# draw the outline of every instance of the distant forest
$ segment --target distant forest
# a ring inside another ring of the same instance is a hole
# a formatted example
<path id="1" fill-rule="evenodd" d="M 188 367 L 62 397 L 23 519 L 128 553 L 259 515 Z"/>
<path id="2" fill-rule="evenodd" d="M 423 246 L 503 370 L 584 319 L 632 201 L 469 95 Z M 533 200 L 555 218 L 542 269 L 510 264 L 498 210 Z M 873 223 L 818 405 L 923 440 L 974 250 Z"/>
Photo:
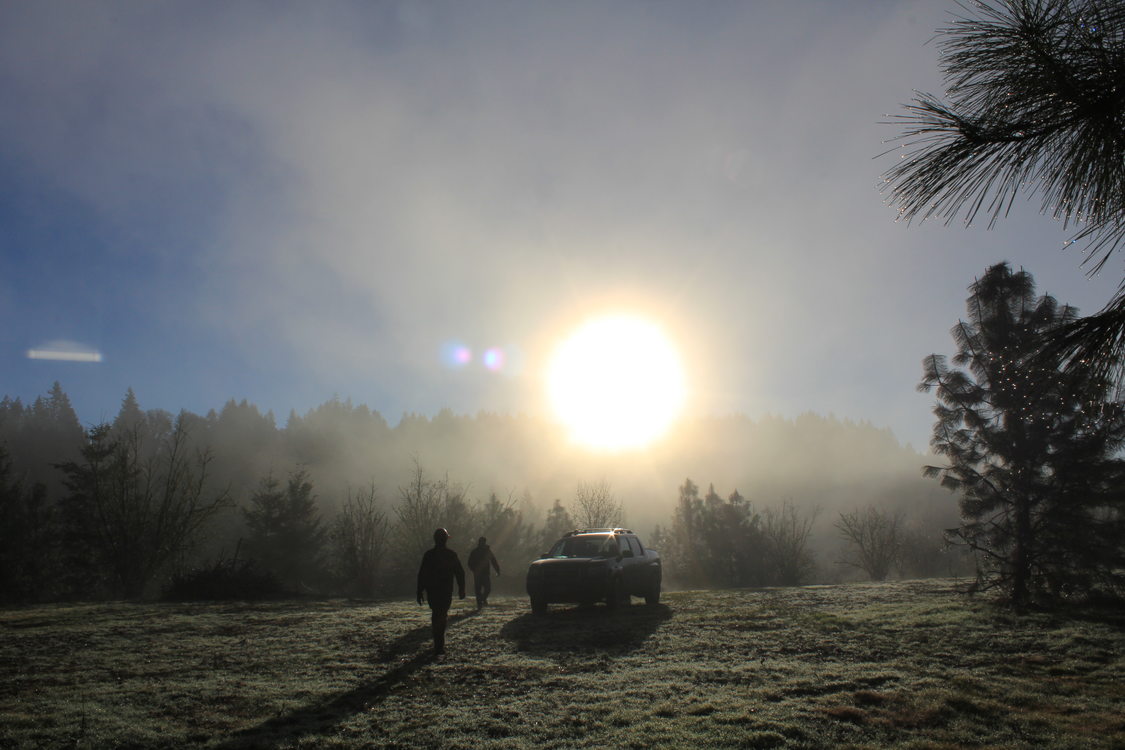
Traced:
<path id="1" fill-rule="evenodd" d="M 663 554 L 666 585 L 709 586 L 792 584 L 866 577 L 947 575 L 964 570 L 964 559 L 943 547 L 942 530 L 958 524 L 955 498 L 920 475 L 924 457 L 873 425 L 808 414 L 793 419 L 730 417 L 686 420 L 670 438 L 646 452 L 596 455 L 570 444 L 552 424 L 538 418 L 482 413 L 467 417 L 445 410 L 432 417 L 406 413 L 395 426 L 369 407 L 334 398 L 302 415 L 291 412 L 283 426 L 245 399 L 201 415 L 144 409 L 130 388 L 113 422 L 83 427 L 59 382 L 46 393 L 29 405 L 5 396 L 0 405 L 0 586 L 7 601 L 126 597 L 241 598 L 292 593 L 398 596 L 412 591 L 418 561 L 437 525 L 451 530 L 451 546 L 465 557 L 480 535 L 487 537 L 503 567 L 497 590 L 520 593 L 527 564 L 570 527 L 607 524 L 631 526 Z M 887 548 L 874 564 L 872 535 Z"/>

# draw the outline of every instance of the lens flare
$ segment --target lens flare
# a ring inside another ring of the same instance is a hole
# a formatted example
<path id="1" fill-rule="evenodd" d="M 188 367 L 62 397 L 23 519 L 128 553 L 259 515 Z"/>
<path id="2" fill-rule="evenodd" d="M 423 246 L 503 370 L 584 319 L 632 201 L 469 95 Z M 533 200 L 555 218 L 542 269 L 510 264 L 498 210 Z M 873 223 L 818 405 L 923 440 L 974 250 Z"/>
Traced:
<path id="1" fill-rule="evenodd" d="M 26 351 L 27 359 L 92 363 L 99 363 L 103 361 L 103 356 L 100 351 L 76 342 L 56 340 L 41 345 Z"/>
<path id="2" fill-rule="evenodd" d="M 504 351 L 498 347 L 491 347 L 484 352 L 482 359 L 484 366 L 492 372 L 499 372 L 504 368 L 506 359 Z"/>
<path id="3" fill-rule="evenodd" d="M 447 367 L 456 368 L 462 368 L 469 364 L 472 360 L 472 353 L 471 349 L 462 343 L 457 341 L 451 341 L 443 345 L 441 359 Z"/>

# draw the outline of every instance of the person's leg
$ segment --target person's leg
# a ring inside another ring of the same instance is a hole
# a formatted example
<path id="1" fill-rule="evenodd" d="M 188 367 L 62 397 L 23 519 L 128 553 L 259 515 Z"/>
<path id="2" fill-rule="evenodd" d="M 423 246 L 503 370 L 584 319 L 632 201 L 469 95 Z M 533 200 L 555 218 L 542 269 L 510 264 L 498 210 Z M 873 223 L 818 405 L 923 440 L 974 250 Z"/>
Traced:
<path id="1" fill-rule="evenodd" d="M 431 596 L 430 603 L 432 612 L 431 625 L 434 647 L 436 653 L 444 653 L 445 647 L 445 632 L 448 618 L 448 614 L 451 604 L 451 599 L 443 599 L 436 602 Z"/>
<path id="2" fill-rule="evenodd" d="M 488 577 L 474 574 L 474 591 L 477 609 L 481 609 L 484 605 L 487 597 L 487 593 L 486 589 Z"/>
<path id="3" fill-rule="evenodd" d="M 491 591 L 491 579 L 490 575 L 484 575 L 481 584 L 481 591 L 478 596 L 482 606 L 487 605 L 487 601 Z"/>
<path id="4" fill-rule="evenodd" d="M 448 610 L 440 609 L 434 609 L 432 617 L 432 633 L 434 644 L 434 648 L 437 653 L 444 653 L 445 632 L 448 616 Z"/>

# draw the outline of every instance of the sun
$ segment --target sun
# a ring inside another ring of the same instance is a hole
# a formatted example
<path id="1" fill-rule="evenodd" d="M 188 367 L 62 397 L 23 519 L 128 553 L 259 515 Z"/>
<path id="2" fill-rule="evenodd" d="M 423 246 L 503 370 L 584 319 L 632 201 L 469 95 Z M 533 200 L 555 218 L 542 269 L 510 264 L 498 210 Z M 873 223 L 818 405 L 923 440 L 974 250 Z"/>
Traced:
<path id="1" fill-rule="evenodd" d="M 657 326 L 645 319 L 628 315 L 615 315 L 588 320 L 558 345 L 551 358 L 547 374 L 548 395 L 555 413 L 570 431 L 573 439 L 592 448 L 614 451 L 641 447 L 661 437 L 679 414 L 685 399 L 685 381 L 680 357 L 675 347 Z"/>

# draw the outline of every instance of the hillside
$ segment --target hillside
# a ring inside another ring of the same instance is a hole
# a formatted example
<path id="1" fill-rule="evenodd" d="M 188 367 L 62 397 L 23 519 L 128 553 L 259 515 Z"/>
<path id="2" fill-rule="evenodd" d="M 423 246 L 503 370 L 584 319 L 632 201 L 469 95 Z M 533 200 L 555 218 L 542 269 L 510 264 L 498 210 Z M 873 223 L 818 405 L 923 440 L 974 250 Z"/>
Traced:
<path id="1" fill-rule="evenodd" d="M 0 610 L 0 746 L 397 747 L 948 747 L 967 746 L 1112 748 L 1125 745 L 1125 617 L 1100 614 L 1015 617 L 954 593 L 951 581 L 914 581 L 872 585 L 668 593 L 657 607 L 636 604 L 620 614 L 555 606 L 546 617 L 532 617 L 523 598 L 500 598 L 482 614 L 474 614 L 468 600 L 453 605 L 448 655 L 436 661 L 428 652 L 428 610 L 411 602 L 302 601 L 255 604 L 114 604 L 53 606 Z"/>

